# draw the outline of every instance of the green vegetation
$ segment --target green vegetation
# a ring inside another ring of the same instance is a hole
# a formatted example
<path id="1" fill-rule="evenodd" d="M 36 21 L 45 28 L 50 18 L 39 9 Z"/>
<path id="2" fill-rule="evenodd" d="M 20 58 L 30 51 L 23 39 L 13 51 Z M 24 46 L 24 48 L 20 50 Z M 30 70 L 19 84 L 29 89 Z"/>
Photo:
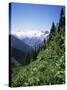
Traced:
<path id="1" fill-rule="evenodd" d="M 57 28 L 54 23 L 54 21 L 52 25 L 50 34 L 49 39 L 47 42 L 38 53 L 39 54 L 35 57 L 35 61 L 33 58 L 30 60 L 31 61 L 30 64 L 28 64 L 24 66 L 15 67 L 13 70 L 13 73 L 11 75 L 11 85 L 12 87 L 25 86 L 41 85 L 47 85 L 60 84 L 64 84 L 65 82 L 65 41 L 64 43 L 65 39 L 65 18 L 63 9 L 63 7 L 61 11 L 60 18 L 58 28 L 57 30 Z M 29 61 L 29 56 L 28 57 L 27 55 L 28 59 L 27 61 Z"/>

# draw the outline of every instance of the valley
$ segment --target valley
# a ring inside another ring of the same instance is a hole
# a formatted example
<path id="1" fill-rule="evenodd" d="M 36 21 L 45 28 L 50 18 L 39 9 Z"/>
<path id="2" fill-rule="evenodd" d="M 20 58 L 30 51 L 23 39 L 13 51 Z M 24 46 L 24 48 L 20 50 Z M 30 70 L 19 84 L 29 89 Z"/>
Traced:
<path id="1" fill-rule="evenodd" d="M 11 41 L 11 46 L 10 44 L 11 52 L 11 56 L 10 56 L 12 61 L 11 62 L 11 87 L 16 87 L 27 86 L 31 86 L 48 85 L 65 84 L 65 18 L 64 9 L 62 8 L 60 13 L 60 17 L 58 22 L 58 26 L 57 27 L 53 21 L 51 27 L 50 32 L 46 31 L 31 31 L 23 32 L 25 31 L 19 32 L 14 33 L 16 32 L 14 32 L 10 35 L 9 36 L 9 37 Z"/>

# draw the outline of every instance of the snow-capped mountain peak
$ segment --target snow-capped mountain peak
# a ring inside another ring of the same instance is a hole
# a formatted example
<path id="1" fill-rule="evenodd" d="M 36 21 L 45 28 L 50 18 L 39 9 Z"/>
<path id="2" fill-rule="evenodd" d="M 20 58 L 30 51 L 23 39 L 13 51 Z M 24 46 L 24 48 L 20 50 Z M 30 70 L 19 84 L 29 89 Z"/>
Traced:
<path id="1" fill-rule="evenodd" d="M 28 31 L 16 32 L 12 32 L 10 33 L 19 39 L 23 41 L 30 46 L 35 47 L 33 46 L 37 46 L 42 43 L 44 39 L 47 39 L 48 34 L 49 36 L 49 31 L 47 34 L 46 31 L 37 31 L 33 30 L 35 31 L 29 30 Z"/>
<path id="2" fill-rule="evenodd" d="M 21 32 L 14 32 L 10 33 L 12 34 L 18 37 L 18 38 L 27 37 L 31 38 L 32 37 L 39 37 L 44 34 L 43 32 L 39 31 L 23 31 Z"/>

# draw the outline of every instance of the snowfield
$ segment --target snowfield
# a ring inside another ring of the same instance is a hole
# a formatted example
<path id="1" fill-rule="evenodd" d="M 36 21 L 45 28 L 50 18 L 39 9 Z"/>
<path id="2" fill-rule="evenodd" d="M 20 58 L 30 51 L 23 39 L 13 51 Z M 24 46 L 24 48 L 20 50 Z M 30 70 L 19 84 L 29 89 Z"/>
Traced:
<path id="1" fill-rule="evenodd" d="M 33 30 L 35 31 L 29 30 L 28 31 L 14 32 L 14 31 L 10 33 L 19 39 L 23 41 L 24 41 L 24 43 L 28 44 L 28 45 L 33 47 L 36 46 L 36 47 L 44 41 L 44 39 L 47 40 L 49 33 L 48 31 L 37 31 Z"/>

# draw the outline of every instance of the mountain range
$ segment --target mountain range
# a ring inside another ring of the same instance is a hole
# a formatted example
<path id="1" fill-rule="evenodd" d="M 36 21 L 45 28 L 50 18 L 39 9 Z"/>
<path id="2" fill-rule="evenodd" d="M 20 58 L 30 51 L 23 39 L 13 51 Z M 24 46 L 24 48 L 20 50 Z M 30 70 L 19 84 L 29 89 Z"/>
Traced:
<path id="1" fill-rule="evenodd" d="M 14 38 L 16 38 L 23 43 L 24 43 L 29 46 L 33 48 L 38 47 L 38 46 L 43 44 L 43 41 L 48 39 L 49 33 L 48 31 L 23 31 L 21 32 L 12 32 L 11 35 L 13 35 Z M 13 43 L 15 43 L 14 41 Z M 21 46 L 21 48 L 22 48 L 22 47 Z"/>
<path id="2" fill-rule="evenodd" d="M 29 53 L 32 57 L 32 55 L 35 51 L 35 47 L 37 49 L 41 48 L 39 47 L 42 46 L 44 44 L 44 40 L 46 40 L 46 42 L 49 36 L 49 32 L 47 31 L 43 32 L 45 31 L 27 31 L 25 32 L 12 32 L 9 36 L 10 40 L 11 44 L 10 42 L 11 52 L 11 62 L 16 63 L 14 62 L 18 62 L 20 65 L 21 63 L 24 64 L 26 63 L 26 58 Z"/>

